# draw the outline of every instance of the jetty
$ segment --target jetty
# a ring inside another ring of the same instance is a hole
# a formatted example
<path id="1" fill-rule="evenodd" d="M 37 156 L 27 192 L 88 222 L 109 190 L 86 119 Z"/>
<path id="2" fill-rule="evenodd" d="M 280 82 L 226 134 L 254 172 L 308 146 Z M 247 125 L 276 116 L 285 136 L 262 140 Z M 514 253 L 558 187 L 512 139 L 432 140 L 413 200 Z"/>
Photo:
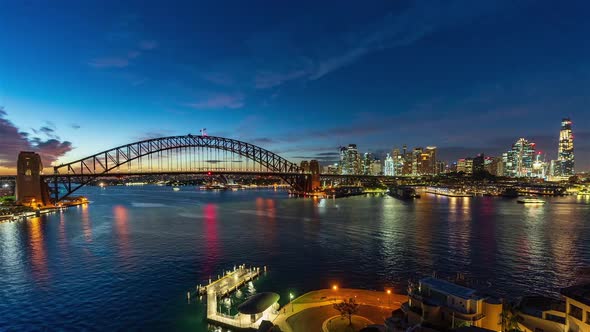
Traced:
<path id="1" fill-rule="evenodd" d="M 257 329 L 263 320 L 272 320 L 278 313 L 278 295 L 269 297 L 267 293 L 261 293 L 246 300 L 243 306 L 247 302 L 254 302 L 247 305 L 248 309 L 254 308 L 259 309 L 261 304 L 265 306 L 259 311 L 253 312 L 249 310 L 242 310 L 238 307 L 239 313 L 232 315 L 218 311 L 218 302 L 240 288 L 258 277 L 261 273 L 266 272 L 267 268 L 253 267 L 249 268 L 245 265 L 234 266 L 233 270 L 226 271 L 214 281 L 210 278 L 208 284 L 196 286 L 194 294 L 198 296 L 206 296 L 207 316 L 207 320 L 213 324 L 229 328 L 248 329 Z M 193 293 L 188 291 L 187 296 L 190 299 Z"/>

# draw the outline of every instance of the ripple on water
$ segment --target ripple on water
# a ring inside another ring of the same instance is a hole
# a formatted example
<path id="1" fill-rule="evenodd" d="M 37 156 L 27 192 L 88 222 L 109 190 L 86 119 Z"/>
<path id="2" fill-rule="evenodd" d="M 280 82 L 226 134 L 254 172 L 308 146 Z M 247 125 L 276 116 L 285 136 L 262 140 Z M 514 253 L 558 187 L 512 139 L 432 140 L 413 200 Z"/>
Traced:
<path id="1" fill-rule="evenodd" d="M 491 282 L 500 295 L 514 295 L 529 292 L 556 295 L 560 288 L 575 282 L 576 271 L 590 261 L 590 204 L 565 198 L 552 200 L 542 209 L 530 210 L 510 200 L 475 198 L 468 200 L 450 200 L 427 196 L 412 202 L 402 202 L 394 199 L 358 197 L 324 201 L 320 206 L 312 200 L 287 198 L 285 193 L 261 190 L 225 193 L 173 193 L 170 188 L 147 187 L 139 188 L 84 188 L 82 193 L 96 202 L 84 209 L 78 208 L 40 218 L 38 222 L 0 224 L 0 300 L 0 330 L 140 330 L 204 330 L 203 304 L 186 302 L 186 291 L 236 264 L 268 266 L 271 272 L 255 284 L 258 291 L 276 291 L 283 295 L 294 289 L 299 294 L 309 290 L 327 287 L 335 281 L 344 287 L 378 289 L 391 285 L 404 289 L 407 278 L 432 274 L 453 275 L 458 272 Z"/>

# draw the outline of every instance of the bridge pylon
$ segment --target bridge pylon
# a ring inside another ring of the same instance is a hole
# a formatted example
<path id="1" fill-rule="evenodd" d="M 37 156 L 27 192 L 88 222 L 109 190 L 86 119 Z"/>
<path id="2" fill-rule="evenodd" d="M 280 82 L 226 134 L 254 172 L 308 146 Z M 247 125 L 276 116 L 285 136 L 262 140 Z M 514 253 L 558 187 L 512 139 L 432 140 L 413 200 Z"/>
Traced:
<path id="1" fill-rule="evenodd" d="M 42 179 L 41 175 L 43 167 L 40 155 L 34 152 L 26 151 L 21 151 L 18 156 L 17 167 L 16 192 L 16 198 L 17 204 L 27 205 L 33 207 L 45 206 L 51 204 L 48 185 Z"/>

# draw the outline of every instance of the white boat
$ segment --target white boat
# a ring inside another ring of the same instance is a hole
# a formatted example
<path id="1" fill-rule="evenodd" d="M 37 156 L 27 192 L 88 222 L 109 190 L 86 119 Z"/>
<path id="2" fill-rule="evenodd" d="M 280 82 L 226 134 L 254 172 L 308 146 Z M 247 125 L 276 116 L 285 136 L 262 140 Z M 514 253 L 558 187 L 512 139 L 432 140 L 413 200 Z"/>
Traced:
<path id="1" fill-rule="evenodd" d="M 180 188 L 178 187 L 173 187 L 173 191 L 180 191 Z"/>
<path id="2" fill-rule="evenodd" d="M 519 203 L 524 204 L 544 204 L 547 202 L 543 200 L 536 198 L 520 198 L 516 201 Z"/>

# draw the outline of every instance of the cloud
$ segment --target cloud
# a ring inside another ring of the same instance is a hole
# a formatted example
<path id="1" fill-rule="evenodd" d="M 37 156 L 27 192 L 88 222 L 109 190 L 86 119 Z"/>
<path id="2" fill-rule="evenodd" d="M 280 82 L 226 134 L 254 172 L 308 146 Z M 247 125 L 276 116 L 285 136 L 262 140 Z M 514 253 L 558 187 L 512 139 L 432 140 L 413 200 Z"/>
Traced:
<path id="1" fill-rule="evenodd" d="M 158 47 L 159 45 L 159 43 L 157 41 L 153 40 L 141 40 L 139 44 L 139 48 L 143 50 L 152 50 Z"/>
<path id="2" fill-rule="evenodd" d="M 263 144 L 268 144 L 266 145 L 279 143 L 280 142 L 275 139 L 264 137 L 260 138 L 256 138 L 248 139 L 246 141 L 249 143 L 256 145 Z"/>
<path id="3" fill-rule="evenodd" d="M 60 138 L 56 135 L 55 134 L 55 130 L 52 128 L 45 126 L 44 126 L 40 128 L 39 131 L 40 132 L 51 138 L 55 139 L 59 139 Z"/>
<path id="4" fill-rule="evenodd" d="M 235 79 L 230 74 L 221 72 L 210 72 L 201 75 L 203 79 L 214 84 L 224 86 L 231 86 L 235 84 Z"/>
<path id="5" fill-rule="evenodd" d="M 123 68 L 129 66 L 129 56 L 123 57 L 108 57 L 96 58 L 92 59 L 87 63 L 92 67 L 101 69 L 108 68 Z"/>
<path id="6" fill-rule="evenodd" d="M 300 21 L 284 24 L 274 30 L 254 35 L 247 43 L 250 47 L 253 65 L 249 63 L 255 70 L 253 85 L 255 89 L 268 89 L 296 80 L 313 81 L 321 78 L 335 71 L 353 64 L 369 54 L 392 48 L 407 46 L 420 40 L 437 31 L 461 24 L 510 5 L 504 3 L 472 1 L 414 1 L 400 11 L 387 13 L 381 17 L 363 25 L 344 28 L 341 34 L 324 34 L 318 33 L 321 29 L 306 29 L 301 27 Z M 305 44 L 311 39 L 319 41 L 313 45 Z"/>
<path id="7" fill-rule="evenodd" d="M 143 40 L 138 43 L 137 47 L 132 47 L 125 52 L 121 52 L 117 55 L 109 56 L 97 57 L 92 59 L 88 61 L 88 65 L 99 69 L 118 68 L 125 68 L 129 66 L 133 60 L 137 59 L 141 56 L 146 52 L 154 50 L 158 47 L 157 41 L 153 40 Z"/>
<path id="8" fill-rule="evenodd" d="M 263 71 L 256 74 L 254 81 L 254 87 L 258 89 L 266 89 L 281 85 L 285 82 L 301 78 L 309 75 L 309 71 L 305 69 L 295 69 L 295 70 L 282 73 L 280 72 Z"/>
<path id="9" fill-rule="evenodd" d="M 221 93 L 216 93 L 209 95 L 202 100 L 192 103 L 185 104 L 187 106 L 196 109 L 235 109 L 240 108 L 244 106 L 244 95 L 240 93 L 231 94 Z"/>
<path id="10" fill-rule="evenodd" d="M 10 168 L 15 167 L 19 151 L 34 151 L 40 154 L 42 161 L 45 166 L 49 166 L 60 157 L 73 149 L 71 142 L 63 141 L 53 138 L 46 140 L 37 137 L 29 138 L 30 134 L 19 131 L 17 127 L 10 121 L 6 119 L 7 113 L 0 107 L 0 166 Z M 54 130 L 49 127 L 43 127 L 38 131 L 53 134 Z"/>

